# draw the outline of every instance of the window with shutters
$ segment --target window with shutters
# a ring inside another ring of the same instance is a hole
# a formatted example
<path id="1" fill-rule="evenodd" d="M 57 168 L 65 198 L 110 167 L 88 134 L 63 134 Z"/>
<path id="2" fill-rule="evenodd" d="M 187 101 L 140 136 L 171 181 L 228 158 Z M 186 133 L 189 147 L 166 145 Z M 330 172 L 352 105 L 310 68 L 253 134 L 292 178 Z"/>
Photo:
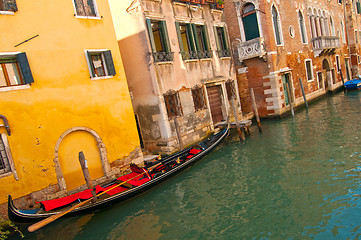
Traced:
<path id="1" fill-rule="evenodd" d="M 27 58 L 26 53 L 9 53 L 1 54 L 0 52 L 0 88 L 21 85 L 30 84 L 34 82 L 33 78 Z"/>
<path id="2" fill-rule="evenodd" d="M 114 76 L 116 74 L 112 56 L 110 50 L 86 50 L 86 55 L 89 69 L 90 73 L 92 79 L 96 79 L 109 78 L 110 76 Z"/>
<path id="3" fill-rule="evenodd" d="M 74 5 L 77 17 L 87 17 L 85 18 L 93 17 L 97 18 L 99 17 L 95 0 L 73 0 Z"/>
<path id="4" fill-rule="evenodd" d="M 0 0 L 0 11 L 3 11 L 14 12 L 18 11 L 17 7 L 16 0 Z"/>
<path id="5" fill-rule="evenodd" d="M 230 53 L 227 34 L 225 27 L 223 27 L 215 26 L 214 29 L 216 41 L 218 52 L 219 57 L 230 57 L 231 51 Z"/>
<path id="6" fill-rule="evenodd" d="M 152 50 L 152 54 L 155 62 L 158 62 L 173 61 L 174 55 L 174 54 L 171 50 L 166 23 L 165 21 L 158 21 L 154 20 L 146 19 L 147 28 L 151 46 Z"/>
<path id="7" fill-rule="evenodd" d="M 206 104 L 203 90 L 202 86 L 197 86 L 192 89 L 192 94 L 193 100 L 195 111 L 200 111 L 198 110 L 206 109 Z"/>
<path id="8" fill-rule="evenodd" d="M 313 79 L 313 70 L 312 61 L 310 60 L 305 60 L 306 71 L 307 79 L 308 81 L 312 81 Z"/>
<path id="9" fill-rule="evenodd" d="M 212 53 L 210 49 L 210 45 L 208 35 L 207 27 L 204 25 L 198 25 L 187 23 L 181 23 L 175 22 L 176 26 L 179 44 L 180 50 L 181 55 L 183 60 L 196 59 L 203 59 L 212 57 Z"/>
<path id="10" fill-rule="evenodd" d="M 164 94 L 164 99 L 167 111 L 168 117 L 170 119 L 180 116 L 183 114 L 178 92 L 172 91 L 167 92 L 169 93 Z"/>

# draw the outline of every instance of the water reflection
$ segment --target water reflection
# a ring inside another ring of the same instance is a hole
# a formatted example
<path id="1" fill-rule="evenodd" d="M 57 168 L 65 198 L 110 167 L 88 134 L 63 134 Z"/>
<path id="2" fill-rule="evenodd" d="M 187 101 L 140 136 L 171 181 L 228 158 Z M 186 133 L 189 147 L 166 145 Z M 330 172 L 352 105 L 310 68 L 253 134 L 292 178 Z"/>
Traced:
<path id="1" fill-rule="evenodd" d="M 262 121 L 263 132 L 260 136 L 256 127 L 251 129 L 251 137 L 246 140 L 245 144 L 239 144 L 237 134 L 232 135 L 204 159 L 192 167 L 149 192 L 128 202 L 111 207 L 97 213 L 76 218 L 65 218 L 33 235 L 26 235 L 27 239 L 220 239 L 361 239 L 361 191 L 360 184 L 361 162 L 361 136 L 357 124 L 361 114 L 360 106 L 361 98 L 360 92 L 345 93 L 341 92 L 310 105 L 309 111 L 304 110 L 298 111 L 294 118 L 290 117 L 280 120 Z M 55 234 L 62 236 L 57 238 Z"/>

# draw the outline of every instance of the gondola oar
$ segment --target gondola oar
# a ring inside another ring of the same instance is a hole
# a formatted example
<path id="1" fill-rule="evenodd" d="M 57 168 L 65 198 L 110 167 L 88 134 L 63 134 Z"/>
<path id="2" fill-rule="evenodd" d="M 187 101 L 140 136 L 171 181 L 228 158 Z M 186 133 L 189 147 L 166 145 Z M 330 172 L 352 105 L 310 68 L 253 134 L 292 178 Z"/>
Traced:
<path id="1" fill-rule="evenodd" d="M 32 225 L 28 227 L 28 231 L 31 232 L 33 232 L 52 222 L 61 217 L 72 211 L 77 208 L 93 200 L 93 198 L 90 198 L 86 200 L 77 204 L 62 212 L 55 214 Z M 142 173 L 139 174 L 125 181 L 120 183 L 115 186 L 104 191 L 96 195 L 98 197 L 114 189 L 119 186 L 124 184 L 148 172 L 148 171 L 153 169 L 163 163 L 158 163 Z"/>

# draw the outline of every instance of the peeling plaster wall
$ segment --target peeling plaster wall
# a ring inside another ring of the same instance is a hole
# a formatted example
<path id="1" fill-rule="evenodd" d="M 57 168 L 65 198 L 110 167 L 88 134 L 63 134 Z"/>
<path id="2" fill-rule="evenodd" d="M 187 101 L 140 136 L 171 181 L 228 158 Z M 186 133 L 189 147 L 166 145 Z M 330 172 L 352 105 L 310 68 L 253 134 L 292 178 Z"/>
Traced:
<path id="1" fill-rule="evenodd" d="M 224 82 L 227 80 L 236 78 L 231 58 L 218 58 L 213 26 L 227 26 L 222 18 L 222 11 L 211 10 L 209 6 L 197 7 L 190 7 L 186 4 L 174 2 L 170 0 L 142 0 L 126 14 L 126 10 L 131 4 L 132 0 L 124 0 L 120 1 L 110 0 L 110 4 L 120 50 L 125 63 L 124 65 L 130 91 L 133 96 L 132 102 L 136 113 L 139 118 L 142 138 L 146 149 L 151 152 L 170 153 L 178 149 L 179 145 L 173 119 L 169 121 L 163 95 L 170 90 L 179 92 L 183 112 L 183 116 L 177 118 L 180 128 L 183 144 L 186 145 L 198 141 L 212 130 L 212 119 L 208 109 L 195 112 L 191 92 L 191 88 L 197 85 L 202 86 L 204 82 L 219 79 Z M 175 24 L 176 21 L 191 23 L 206 24 L 213 56 L 211 59 L 193 60 L 183 60 L 181 56 Z M 150 53 L 151 48 L 145 23 L 146 18 L 166 21 L 171 50 L 174 54 L 174 60 L 169 62 L 154 62 Z M 122 28 L 124 21 L 135 28 Z M 228 107 L 224 106 L 226 112 Z"/>

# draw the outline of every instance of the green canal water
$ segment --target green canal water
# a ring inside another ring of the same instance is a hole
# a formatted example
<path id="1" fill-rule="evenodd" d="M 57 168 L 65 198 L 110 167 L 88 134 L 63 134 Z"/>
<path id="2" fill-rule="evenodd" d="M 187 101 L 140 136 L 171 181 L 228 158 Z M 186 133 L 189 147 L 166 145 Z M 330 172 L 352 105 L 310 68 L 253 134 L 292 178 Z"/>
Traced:
<path id="1" fill-rule="evenodd" d="M 311 239 L 361 239 L 361 134 L 359 122 L 361 123 L 361 92 L 340 92 L 311 104 L 308 113 L 305 109 L 297 111 L 295 115 L 283 119 L 262 121 L 263 133 L 259 135 L 257 127 L 251 127 L 251 135 L 244 143 L 240 143 L 235 131 L 211 153 L 195 165 L 148 192 L 127 202 L 118 204 L 95 213 L 72 218 L 65 217 L 54 223 L 30 235 L 24 229 L 25 239 L 134 239 L 138 240 L 161 239 Z"/>

